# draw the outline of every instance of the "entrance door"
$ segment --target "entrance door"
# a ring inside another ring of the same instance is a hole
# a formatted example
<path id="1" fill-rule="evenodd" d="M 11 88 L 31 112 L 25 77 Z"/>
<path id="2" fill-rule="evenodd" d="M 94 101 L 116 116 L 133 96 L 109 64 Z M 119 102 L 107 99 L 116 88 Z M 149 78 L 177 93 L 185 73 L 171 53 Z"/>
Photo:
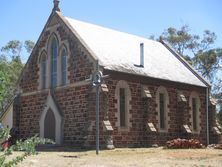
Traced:
<path id="1" fill-rule="evenodd" d="M 55 141 L 55 118 L 54 114 L 51 109 L 49 109 L 46 114 L 44 122 L 44 138 L 53 139 L 51 140 Z"/>

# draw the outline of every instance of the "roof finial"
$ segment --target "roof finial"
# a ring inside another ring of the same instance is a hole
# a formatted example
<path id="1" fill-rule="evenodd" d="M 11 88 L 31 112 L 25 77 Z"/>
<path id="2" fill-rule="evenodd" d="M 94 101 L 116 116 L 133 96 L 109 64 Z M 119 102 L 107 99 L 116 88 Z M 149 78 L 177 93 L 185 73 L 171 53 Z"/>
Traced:
<path id="1" fill-rule="evenodd" d="M 53 11 L 60 11 L 59 4 L 59 0 L 55 0 L 53 1 L 54 5 Z"/>

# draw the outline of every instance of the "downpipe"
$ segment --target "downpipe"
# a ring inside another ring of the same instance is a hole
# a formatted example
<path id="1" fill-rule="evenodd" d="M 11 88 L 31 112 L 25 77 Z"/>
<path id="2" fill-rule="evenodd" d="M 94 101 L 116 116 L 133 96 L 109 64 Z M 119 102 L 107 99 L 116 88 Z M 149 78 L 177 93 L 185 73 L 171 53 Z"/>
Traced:
<path id="1" fill-rule="evenodd" d="M 206 119 L 207 123 L 206 121 L 207 127 L 207 145 L 209 145 L 209 87 L 207 87 L 206 90 L 206 115 L 207 119 L 206 117 L 207 121 Z"/>

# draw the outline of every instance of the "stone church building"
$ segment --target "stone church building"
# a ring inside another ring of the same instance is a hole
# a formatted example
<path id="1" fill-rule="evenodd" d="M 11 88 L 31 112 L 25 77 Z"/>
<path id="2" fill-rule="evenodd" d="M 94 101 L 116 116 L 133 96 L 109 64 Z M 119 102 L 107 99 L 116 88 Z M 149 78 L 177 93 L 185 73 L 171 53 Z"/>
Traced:
<path id="1" fill-rule="evenodd" d="M 102 83 L 100 91 L 100 144 L 105 147 L 145 147 L 155 144 L 164 145 L 167 140 L 178 138 L 198 138 L 203 144 L 219 142 L 221 129 L 217 126 L 215 119 L 215 106 L 209 99 L 210 84 L 193 69 L 189 64 L 164 41 L 159 42 L 76 20 L 63 16 L 58 6 L 59 0 L 54 0 L 54 8 L 26 64 L 18 82 L 17 93 L 13 101 L 1 116 L 2 125 L 18 128 L 20 138 L 26 138 L 38 134 L 42 137 L 53 139 L 58 144 L 85 147 L 95 147 L 96 94 L 91 80 L 96 68 L 96 62 L 99 61 L 99 69 L 104 75 L 108 75 Z"/>

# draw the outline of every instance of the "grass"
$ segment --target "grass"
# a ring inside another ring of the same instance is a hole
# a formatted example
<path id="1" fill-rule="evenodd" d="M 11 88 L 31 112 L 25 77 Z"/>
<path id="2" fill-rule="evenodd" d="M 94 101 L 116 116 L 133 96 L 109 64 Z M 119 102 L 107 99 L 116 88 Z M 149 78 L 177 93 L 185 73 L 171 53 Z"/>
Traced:
<path id="1" fill-rule="evenodd" d="M 221 150 L 207 149 L 179 149 L 171 150 L 159 148 L 136 148 L 131 149 L 125 148 L 124 149 L 106 150 L 102 150 L 98 156 L 94 150 L 86 151 L 76 151 L 58 152 L 54 151 L 46 152 L 48 151 L 41 152 L 40 151 L 38 155 L 29 157 L 22 162 L 18 167 L 40 167 L 51 166 L 55 167 L 64 166 L 74 166 L 97 167 L 129 167 L 127 166 L 139 167 L 154 166 L 158 167 L 173 166 L 213 166 L 217 167 L 221 166 L 222 162 L 222 155 Z M 20 155 L 20 152 L 15 153 Z"/>

